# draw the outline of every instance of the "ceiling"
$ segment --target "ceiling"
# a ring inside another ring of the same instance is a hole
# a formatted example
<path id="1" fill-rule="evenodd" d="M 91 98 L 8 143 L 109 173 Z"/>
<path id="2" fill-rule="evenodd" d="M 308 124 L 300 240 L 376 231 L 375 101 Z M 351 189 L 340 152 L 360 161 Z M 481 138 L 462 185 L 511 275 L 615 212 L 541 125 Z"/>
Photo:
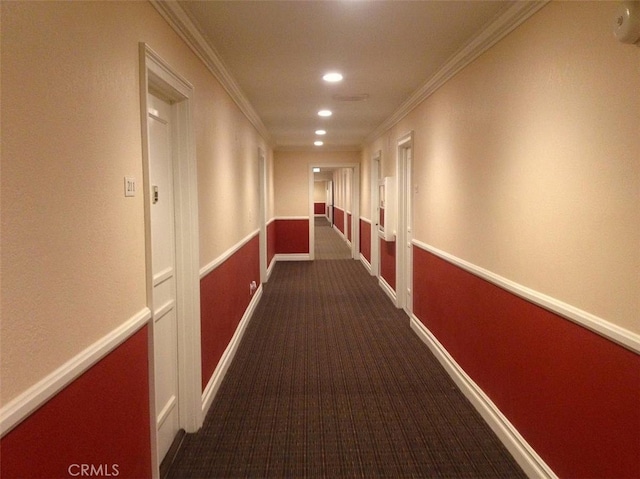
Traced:
<path id="1" fill-rule="evenodd" d="M 189 1 L 177 2 L 209 50 L 218 58 L 220 66 L 254 113 L 274 149 L 359 149 L 365 140 L 388 121 L 411 97 L 440 72 L 447 63 L 476 38 L 514 3 L 505 1 L 397 1 L 336 0 L 330 1 L 305 0 L 295 1 Z M 345 78 L 339 83 L 327 84 L 321 76 L 328 71 L 340 71 Z M 316 113 L 324 107 L 333 111 L 331 118 L 321 118 Z M 322 139 L 315 135 L 315 129 L 324 129 L 328 132 Z M 316 138 L 325 141 L 322 147 L 312 146 Z M 351 98 L 366 95 L 366 100 Z"/>

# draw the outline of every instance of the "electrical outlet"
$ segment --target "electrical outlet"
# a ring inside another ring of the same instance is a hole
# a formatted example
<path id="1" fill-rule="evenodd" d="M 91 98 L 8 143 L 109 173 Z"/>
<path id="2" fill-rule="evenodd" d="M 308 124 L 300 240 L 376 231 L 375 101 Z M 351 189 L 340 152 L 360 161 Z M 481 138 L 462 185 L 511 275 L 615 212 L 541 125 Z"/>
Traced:
<path id="1" fill-rule="evenodd" d="M 252 281 L 250 284 L 250 295 L 254 295 L 252 294 L 257 290 L 257 286 L 256 281 Z"/>

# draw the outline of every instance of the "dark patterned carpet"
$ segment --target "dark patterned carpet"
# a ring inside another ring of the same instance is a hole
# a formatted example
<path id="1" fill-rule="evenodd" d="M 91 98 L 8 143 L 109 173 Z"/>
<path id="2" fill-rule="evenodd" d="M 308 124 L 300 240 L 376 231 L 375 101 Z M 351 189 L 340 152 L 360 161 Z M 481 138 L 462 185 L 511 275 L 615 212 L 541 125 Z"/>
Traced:
<path id="1" fill-rule="evenodd" d="M 349 247 L 346 242 L 342 239 L 334 228 L 330 224 L 326 217 L 315 217 L 315 258 L 318 260 L 326 260 L 347 259 L 351 259 L 351 252 Z"/>
<path id="2" fill-rule="evenodd" d="M 306 477 L 343 478 L 510 478 L 526 477 L 499 441 L 458 389 L 426 347 L 411 330 L 406 315 L 394 307 L 375 281 L 356 260 L 277 263 L 231 365 L 200 432 L 187 436 L 170 470 L 170 478 L 302 478 Z"/>

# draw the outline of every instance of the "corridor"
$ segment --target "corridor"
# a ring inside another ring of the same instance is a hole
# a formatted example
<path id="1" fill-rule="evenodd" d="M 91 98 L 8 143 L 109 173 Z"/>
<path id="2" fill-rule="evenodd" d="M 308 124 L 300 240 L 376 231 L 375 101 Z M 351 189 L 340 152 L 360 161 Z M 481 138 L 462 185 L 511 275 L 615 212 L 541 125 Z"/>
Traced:
<path id="1" fill-rule="evenodd" d="M 0 468 L 2 479 L 71 478 L 83 473 L 129 479 L 196 477 L 518 477 L 517 464 L 529 478 L 640 478 L 640 97 L 640 40 L 618 38 L 625 17 L 640 19 L 640 2 L 606 1 L 259 1 L 96 1 L 86 2 L 0 1 L 1 85 Z M 181 430 L 185 444 L 176 460 L 163 463 Z M 342 235 L 321 217 L 330 216 Z"/>
<path id="2" fill-rule="evenodd" d="M 340 252 L 348 258 L 348 246 L 324 219 L 316 219 L 316 252 L 319 259 L 313 262 L 284 262 L 277 265 L 200 432 L 187 435 L 169 474 L 171 478 L 306 477 L 330 477 L 509 478 L 526 477 L 430 352 L 411 330 L 407 316 L 395 307 L 359 262 L 340 258 Z"/>

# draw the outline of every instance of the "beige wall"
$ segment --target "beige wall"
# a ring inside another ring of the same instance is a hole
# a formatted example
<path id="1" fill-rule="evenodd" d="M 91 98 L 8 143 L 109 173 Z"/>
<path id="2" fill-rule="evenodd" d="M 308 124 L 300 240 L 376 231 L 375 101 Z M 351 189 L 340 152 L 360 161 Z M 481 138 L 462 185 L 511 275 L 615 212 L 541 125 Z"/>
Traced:
<path id="1" fill-rule="evenodd" d="M 640 118 L 640 48 L 616 42 L 611 31 L 611 20 L 616 4 L 608 2 L 552 2 L 466 68 L 379 139 L 366 146 L 365 161 L 380 148 L 383 152 L 384 174 L 395 174 L 395 141 L 410 129 L 415 131 L 414 179 L 419 191 L 414 195 L 414 238 L 523 285 L 560 300 L 636 333 L 640 332 Z"/>
<path id="2" fill-rule="evenodd" d="M 203 99 L 197 144 L 198 158 L 198 186 L 200 217 L 200 249 L 201 265 L 206 265 L 243 238 L 259 228 L 259 173 L 258 146 L 262 147 L 267 157 L 267 164 L 271 164 L 271 154 L 268 147 L 243 115 L 214 79 L 204 70 L 203 75 L 203 85 L 208 83 L 207 98 Z M 268 182 L 267 194 L 272 194 L 272 188 Z"/>
<path id="3" fill-rule="evenodd" d="M 351 151 L 341 152 L 275 151 L 274 156 L 274 164 L 275 216 L 281 217 L 286 216 L 309 216 L 309 167 L 313 165 L 330 164 L 334 165 L 342 163 L 360 163 L 360 153 Z"/>
<path id="4" fill-rule="evenodd" d="M 335 206 L 343 210 L 343 211 L 351 213 L 352 185 L 353 169 L 349 168 L 339 168 L 334 171 L 333 177 L 334 189 L 334 202 Z"/>
<path id="5" fill-rule="evenodd" d="M 325 203 L 327 198 L 327 181 L 323 180 L 314 180 L 314 202 Z"/>
<path id="6" fill-rule="evenodd" d="M 139 89 L 139 41 L 145 41 L 194 86 L 194 119 L 199 181 L 201 266 L 207 264 L 258 227 L 258 147 L 263 147 L 272 168 L 272 153 L 218 83 L 151 6 L 145 2 L 2 2 L 2 169 L 1 400 L 4 404 L 139 312 L 145 305 L 145 260 Z M 124 198 L 123 176 L 135 176 L 139 183 L 136 198 Z M 273 183 L 269 182 L 268 195 L 273 202 Z M 274 214 L 271 202 L 267 214 Z"/>

